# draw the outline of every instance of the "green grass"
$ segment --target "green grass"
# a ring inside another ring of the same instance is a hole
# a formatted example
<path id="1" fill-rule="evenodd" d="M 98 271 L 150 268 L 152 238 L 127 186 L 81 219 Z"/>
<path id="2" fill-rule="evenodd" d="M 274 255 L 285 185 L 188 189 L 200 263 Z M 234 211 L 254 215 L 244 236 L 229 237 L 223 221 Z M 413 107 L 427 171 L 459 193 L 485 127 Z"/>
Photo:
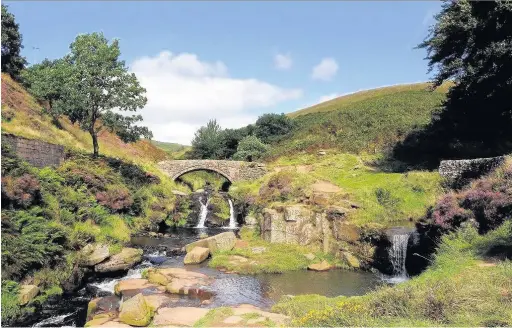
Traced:
<path id="1" fill-rule="evenodd" d="M 209 327 L 214 323 L 216 323 L 232 315 L 233 314 L 233 310 L 231 308 L 227 307 L 218 307 L 220 308 L 215 308 L 209 311 L 204 317 L 197 321 L 194 325 L 194 327 Z"/>
<path id="2" fill-rule="evenodd" d="M 419 276 L 399 285 L 380 288 L 363 296 L 329 298 L 317 295 L 305 295 L 284 299 L 273 307 L 274 311 L 292 316 L 294 326 L 510 326 L 512 322 L 512 263 L 508 261 L 499 261 L 493 266 L 484 266 L 480 265 L 493 245 L 508 240 L 508 247 L 512 247 L 510 236 L 512 232 L 512 222 L 508 221 L 498 229 L 483 236 L 477 234 L 474 228 L 467 227 L 456 233 L 444 237 L 435 257 L 433 264 L 428 270 Z"/>
<path id="3" fill-rule="evenodd" d="M 426 83 L 396 86 L 366 91 L 338 98 L 289 114 L 296 126 L 292 134 L 273 146 L 269 158 L 276 158 L 284 154 L 292 154 L 302 151 L 311 151 L 321 148 L 334 148 L 344 152 L 359 153 L 363 152 L 378 153 L 393 146 L 398 141 L 402 140 L 408 132 L 425 126 L 430 122 L 432 114 L 441 104 L 445 97 L 447 85 L 433 91 L 428 91 Z"/>
<path id="4" fill-rule="evenodd" d="M 243 274 L 272 273 L 280 273 L 288 271 L 301 270 L 307 269 L 308 265 L 326 260 L 337 267 L 345 267 L 340 261 L 335 259 L 333 256 L 311 248 L 292 244 L 282 244 L 270 243 L 263 240 L 249 229 L 242 229 L 241 234 L 242 240 L 249 242 L 247 248 L 238 248 L 228 251 L 221 251 L 213 253 L 208 266 L 215 268 L 223 268 L 229 271 L 234 271 Z M 248 262 L 232 262 L 231 256 L 241 256 L 247 258 Z M 252 253 L 252 247 L 265 247 L 265 251 L 261 253 Z M 304 255 L 312 252 L 316 256 L 313 261 L 308 260 Z"/>
<path id="5" fill-rule="evenodd" d="M 327 155 L 303 154 L 291 156 L 283 156 L 273 162 L 268 164 L 271 171 L 281 169 L 280 173 L 271 173 L 256 181 L 235 183 L 229 193 L 236 199 L 252 200 L 261 206 L 267 207 L 272 205 L 273 200 L 265 196 L 269 193 L 262 193 L 262 189 L 272 177 L 285 171 L 291 171 L 292 183 L 290 202 L 296 202 L 302 196 L 307 196 L 312 194 L 311 186 L 315 180 L 327 181 L 341 188 L 341 192 L 332 197 L 331 203 L 346 206 L 346 200 L 356 203 L 361 207 L 349 213 L 349 219 L 354 223 L 360 225 L 372 222 L 388 225 L 411 218 L 416 219 L 424 215 L 427 208 L 433 204 L 443 191 L 441 187 L 442 180 L 438 172 L 420 171 L 413 171 L 405 173 L 391 173 L 381 171 L 366 163 L 376 160 L 376 156 L 359 156 L 351 154 L 341 154 L 330 151 Z M 307 168 L 307 173 L 296 172 L 301 168 Z"/>

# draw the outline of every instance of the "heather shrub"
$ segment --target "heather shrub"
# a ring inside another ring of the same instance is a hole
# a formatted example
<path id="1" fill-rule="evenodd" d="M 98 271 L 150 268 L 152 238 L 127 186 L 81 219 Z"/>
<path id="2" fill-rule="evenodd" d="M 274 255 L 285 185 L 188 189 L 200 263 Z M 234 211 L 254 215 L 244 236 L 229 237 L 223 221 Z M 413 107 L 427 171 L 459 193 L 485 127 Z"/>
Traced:
<path id="1" fill-rule="evenodd" d="M 118 172 L 123 179 L 126 184 L 133 186 L 137 188 L 147 184 L 157 184 L 161 181 L 159 177 L 155 175 L 145 171 L 142 168 L 135 164 L 122 161 L 118 159 L 111 158 L 107 158 L 106 161 L 109 166 L 115 171 Z"/>
<path id="2" fill-rule="evenodd" d="M 447 194 L 441 198 L 427 216 L 434 224 L 439 226 L 446 230 L 454 230 L 464 222 L 470 221 L 477 225 L 480 233 L 484 233 L 495 228 L 508 219 L 512 218 L 512 163 L 509 161 L 495 172 L 488 175 L 473 182 L 471 185 L 460 191 Z"/>
<path id="3" fill-rule="evenodd" d="M 119 180 L 112 173 L 109 167 L 100 163 L 95 162 L 88 159 L 76 159 L 72 160 L 66 161 L 58 168 L 58 171 L 64 178 L 68 186 L 77 187 L 85 187 L 92 192 L 102 191 L 106 189 L 107 184 L 112 183 L 112 180 Z"/>
<path id="4" fill-rule="evenodd" d="M 293 199 L 295 201 L 302 199 L 308 194 L 308 185 L 313 182 L 313 178 L 306 175 L 288 171 L 281 171 L 272 175 L 266 183 L 260 188 L 259 192 L 260 200 L 270 202 L 282 202 Z"/>
<path id="5" fill-rule="evenodd" d="M 40 185 L 38 179 L 29 174 L 23 174 L 22 176 L 18 177 L 7 176 L 2 178 L 2 206 L 5 207 L 9 206 L 19 208 L 26 208 L 33 204 L 37 204 L 41 200 Z"/>
<path id="6" fill-rule="evenodd" d="M 96 199 L 99 204 L 111 209 L 114 212 L 123 212 L 127 211 L 129 207 L 133 204 L 133 199 L 129 190 L 123 186 L 119 186 L 113 185 L 108 187 L 106 191 L 96 193 Z"/>

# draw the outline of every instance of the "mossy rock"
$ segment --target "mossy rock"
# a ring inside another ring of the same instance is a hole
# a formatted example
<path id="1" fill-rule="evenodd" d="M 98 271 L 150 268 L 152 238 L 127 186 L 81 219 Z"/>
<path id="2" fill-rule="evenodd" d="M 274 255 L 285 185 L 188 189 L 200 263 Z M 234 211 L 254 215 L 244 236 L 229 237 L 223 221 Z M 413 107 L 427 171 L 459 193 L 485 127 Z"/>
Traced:
<path id="1" fill-rule="evenodd" d="M 143 327 L 149 325 L 153 316 L 153 312 L 152 308 L 148 305 L 143 295 L 140 293 L 135 296 L 123 302 L 123 304 L 121 305 L 119 317 L 120 321 L 124 323 L 132 326 Z"/>
<path id="2" fill-rule="evenodd" d="M 156 271 L 150 270 L 147 273 L 147 277 L 148 281 L 152 283 L 157 284 L 164 286 L 166 286 L 169 282 L 168 278 L 164 275 Z"/>

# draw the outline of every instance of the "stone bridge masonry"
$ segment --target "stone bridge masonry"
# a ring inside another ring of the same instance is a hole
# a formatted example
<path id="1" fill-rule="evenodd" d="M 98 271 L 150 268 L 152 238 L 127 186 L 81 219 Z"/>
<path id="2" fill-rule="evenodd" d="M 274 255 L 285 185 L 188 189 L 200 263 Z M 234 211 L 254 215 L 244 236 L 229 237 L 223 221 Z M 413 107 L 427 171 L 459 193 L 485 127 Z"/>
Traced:
<path id="1" fill-rule="evenodd" d="M 234 182 L 242 180 L 254 180 L 259 178 L 267 172 L 266 166 L 261 163 L 239 161 L 221 160 L 167 160 L 158 163 L 159 168 L 174 180 L 184 174 L 189 172 L 203 170 L 217 172 L 231 182 Z"/>

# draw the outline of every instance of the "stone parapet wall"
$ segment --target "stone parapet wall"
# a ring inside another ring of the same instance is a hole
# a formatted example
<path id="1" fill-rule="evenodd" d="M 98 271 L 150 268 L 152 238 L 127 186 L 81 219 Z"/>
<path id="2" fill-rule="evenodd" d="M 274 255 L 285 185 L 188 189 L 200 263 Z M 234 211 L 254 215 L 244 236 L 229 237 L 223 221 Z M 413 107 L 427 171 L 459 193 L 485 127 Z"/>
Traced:
<path id="1" fill-rule="evenodd" d="M 204 170 L 216 172 L 220 174 L 230 181 L 233 182 L 241 180 L 252 180 L 257 179 L 262 176 L 267 172 L 265 165 L 260 163 L 238 161 L 220 160 L 172 160 L 168 161 L 163 161 L 158 164 L 161 170 L 162 170 L 174 180 L 182 175 L 193 171 Z"/>
<path id="2" fill-rule="evenodd" d="M 7 145 L 14 154 L 34 166 L 40 168 L 48 166 L 58 166 L 64 159 L 64 148 L 62 145 L 58 145 L 45 142 L 39 140 L 29 139 L 9 134 L 2 134 L 2 146 Z"/>

